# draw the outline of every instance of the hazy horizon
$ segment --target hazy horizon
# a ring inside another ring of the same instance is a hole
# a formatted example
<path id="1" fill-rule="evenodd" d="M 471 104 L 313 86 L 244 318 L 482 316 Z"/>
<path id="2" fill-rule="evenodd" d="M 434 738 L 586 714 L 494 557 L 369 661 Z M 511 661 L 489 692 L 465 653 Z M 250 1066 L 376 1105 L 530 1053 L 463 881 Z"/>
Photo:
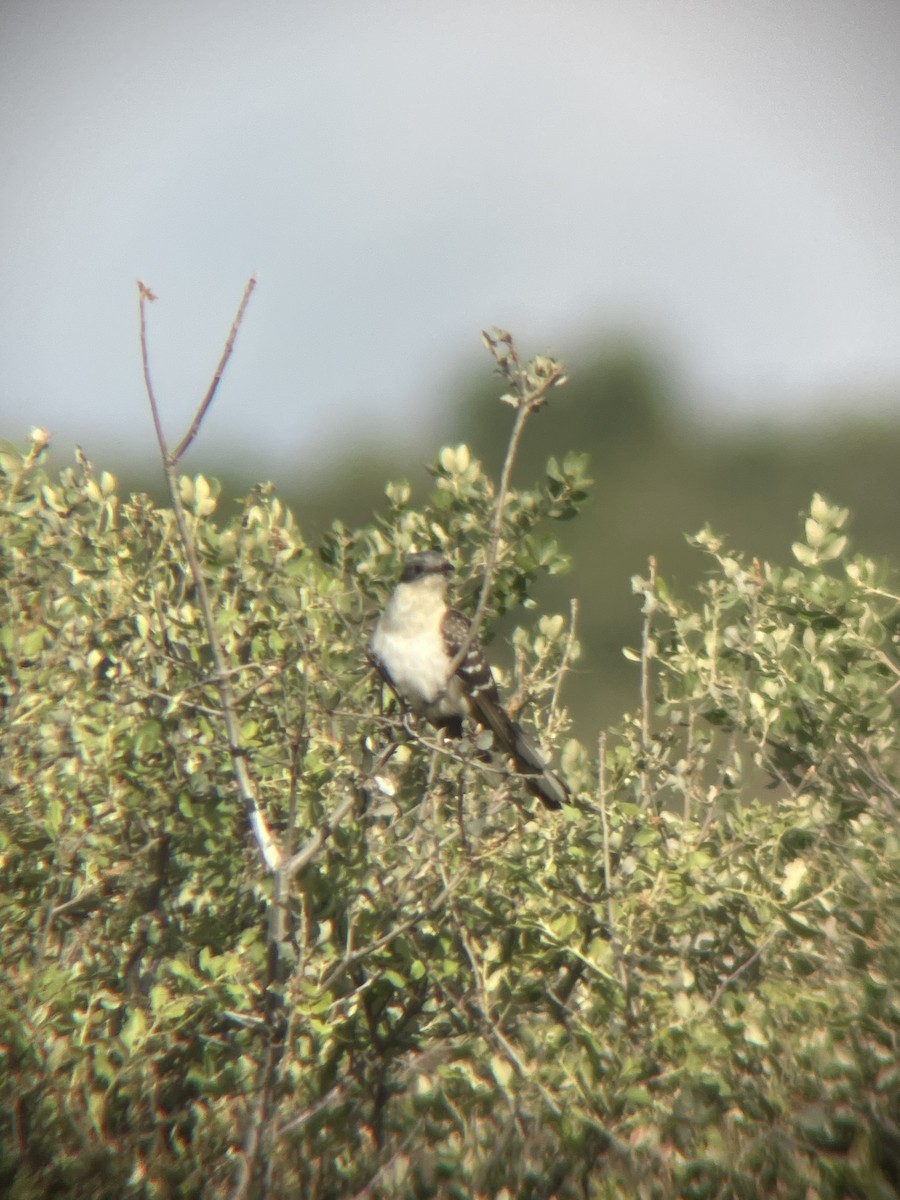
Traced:
<path id="1" fill-rule="evenodd" d="M 577 359 L 587 341 L 609 330 L 642 333 L 671 360 L 690 404 L 717 420 L 815 417 L 900 392 L 900 233 L 897 228 L 900 11 L 894 4 L 800 0 L 789 7 L 701 0 L 665 7 L 644 0 L 439 6 L 405 3 L 161 3 L 149 9 L 91 0 L 77 7 L 40 0 L 3 11 L 0 143 L 7 169 L 0 192 L 0 433 L 23 437 L 31 423 L 49 427 L 61 452 L 78 441 L 96 458 L 151 453 L 151 431 L 141 384 L 134 280 L 142 277 L 161 297 L 151 310 L 151 346 L 157 387 L 173 437 L 178 435 L 207 383 L 248 275 L 260 280 L 205 439 L 210 454 L 238 446 L 250 459 L 280 466 L 339 456 L 342 445 L 388 444 L 430 427 L 435 408 L 457 382 L 489 368 L 478 331 L 491 323 L 512 329 L 525 352 L 549 349 Z"/>

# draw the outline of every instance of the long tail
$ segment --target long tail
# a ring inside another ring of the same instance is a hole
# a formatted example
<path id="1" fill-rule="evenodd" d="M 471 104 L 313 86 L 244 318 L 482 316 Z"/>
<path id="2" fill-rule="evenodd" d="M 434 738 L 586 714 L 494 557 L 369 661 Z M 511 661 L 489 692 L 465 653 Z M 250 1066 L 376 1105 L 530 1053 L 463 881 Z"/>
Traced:
<path id="1" fill-rule="evenodd" d="M 559 810 L 569 799 L 569 790 L 559 777 L 551 770 L 517 724 L 511 722 L 516 734 L 513 750 L 517 770 L 523 777 L 523 781 L 530 792 L 541 800 L 548 809 Z"/>
<path id="2" fill-rule="evenodd" d="M 525 786 L 549 809 L 558 811 L 569 799 L 569 790 L 559 777 L 549 768 L 539 753 L 528 739 L 520 726 L 509 717 L 496 695 L 489 694 L 485 688 L 480 695 L 477 691 L 473 697 L 473 704 L 482 723 L 492 730 L 498 743 L 513 757 L 517 772 L 522 776 Z"/>

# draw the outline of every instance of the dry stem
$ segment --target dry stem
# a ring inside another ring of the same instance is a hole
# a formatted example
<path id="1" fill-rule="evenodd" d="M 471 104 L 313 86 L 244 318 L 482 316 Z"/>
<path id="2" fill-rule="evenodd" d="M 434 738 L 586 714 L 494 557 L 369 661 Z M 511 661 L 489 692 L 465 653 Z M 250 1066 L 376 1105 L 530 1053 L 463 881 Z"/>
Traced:
<path id="1" fill-rule="evenodd" d="M 229 666 L 216 629 L 211 599 L 178 487 L 176 468 L 179 457 L 194 438 L 208 409 L 233 348 L 235 337 L 255 280 L 250 279 L 210 387 L 197 411 L 187 434 L 174 453 L 169 451 L 151 378 L 147 340 L 146 305 L 157 298 L 143 282 L 138 281 L 142 362 L 145 383 L 175 521 L 195 588 L 214 665 L 214 678 L 221 702 L 221 713 L 226 731 L 234 778 L 263 862 L 270 871 L 275 871 L 281 862 L 282 855 L 272 836 L 256 795 L 240 733 L 240 726 Z"/>
<path id="2" fill-rule="evenodd" d="M 512 382 L 515 394 L 516 414 L 501 473 L 494 509 L 482 586 L 470 627 L 449 669 L 448 679 L 455 674 L 477 637 L 491 598 L 499 553 L 499 549 L 511 475 L 527 418 L 545 403 L 548 390 L 564 381 L 564 367 L 555 363 L 553 370 L 535 386 L 529 387 L 526 372 L 520 368 L 516 351 L 510 334 L 499 332 L 496 338 L 484 332 L 483 338 L 501 370 Z M 501 345 L 506 347 L 505 353 L 500 350 Z"/>

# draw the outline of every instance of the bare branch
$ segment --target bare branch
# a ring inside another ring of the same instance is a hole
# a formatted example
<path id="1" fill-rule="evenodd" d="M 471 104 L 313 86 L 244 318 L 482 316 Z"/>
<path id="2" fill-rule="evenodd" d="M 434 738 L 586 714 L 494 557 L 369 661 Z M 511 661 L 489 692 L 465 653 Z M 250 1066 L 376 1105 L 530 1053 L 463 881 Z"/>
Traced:
<path id="1" fill-rule="evenodd" d="M 282 989 L 286 967 L 283 951 L 288 931 L 288 900 L 293 877 L 316 855 L 328 837 L 354 806 L 358 795 L 349 793 L 299 852 L 287 855 L 273 838 L 258 800 L 241 737 L 237 698 L 233 682 L 235 671 L 229 664 L 215 626 L 212 601 L 178 485 L 176 466 L 196 436 L 215 395 L 234 346 L 236 336 L 256 282 L 252 277 L 248 282 L 210 386 L 184 438 L 173 452 L 169 452 L 150 373 L 145 305 L 156 298 L 148 287 L 139 281 L 140 331 L 144 380 L 176 526 L 195 591 L 213 661 L 212 678 L 218 692 L 221 718 L 225 727 L 235 782 L 263 863 L 272 876 L 272 894 L 268 907 L 266 1002 L 265 1006 L 266 1046 L 258 1071 L 256 1094 L 248 1114 L 243 1144 L 233 1170 L 231 1200 L 241 1200 L 251 1191 L 259 1193 L 266 1167 L 268 1146 L 275 1136 L 274 1097 L 286 1045 L 288 1019 Z M 292 751 L 291 814 L 296 814 L 296 745 Z"/>
<path id="2" fill-rule="evenodd" d="M 610 943 L 615 956 L 617 977 L 624 998 L 626 1011 L 631 1012 L 628 975 L 623 948 L 618 934 L 616 908 L 614 897 L 607 808 L 606 751 L 606 731 L 600 733 L 598 744 L 598 796 L 600 809 L 603 850 L 603 864 L 604 888 L 606 895 Z"/>
<path id="3" fill-rule="evenodd" d="M 285 865 L 288 876 L 292 877 L 306 866 L 315 856 L 336 827 L 352 809 L 357 802 L 357 796 L 351 793 L 345 796 L 336 807 L 333 812 L 320 826 L 316 832 L 297 853 L 292 856 Z"/>
<path id="4" fill-rule="evenodd" d="M 232 765 L 232 772 L 263 862 L 269 871 L 275 871 L 281 862 L 282 854 L 272 836 L 258 802 L 241 738 L 236 700 L 231 681 L 231 672 L 216 630 L 211 599 L 180 495 L 175 469 L 177 458 L 168 452 L 158 406 L 150 375 L 146 328 L 146 303 L 156 298 L 144 283 L 138 282 L 139 295 L 142 357 L 146 390 L 152 414 L 174 517 L 195 589 L 214 666 L 213 676 L 221 702 L 221 715 L 225 726 Z"/>
<path id="5" fill-rule="evenodd" d="M 365 959 L 421 923 L 437 914 L 447 903 L 461 882 L 470 872 L 472 865 L 468 863 L 448 880 L 444 876 L 444 887 L 435 899 L 425 904 L 422 909 L 407 919 L 397 924 L 393 929 L 356 950 L 348 951 L 340 961 L 334 965 L 321 982 L 320 988 L 322 992 L 327 991 L 336 979 L 355 963 Z"/>
<path id="6" fill-rule="evenodd" d="M 317 1100 L 312 1102 L 299 1112 L 283 1123 L 280 1130 L 282 1134 L 287 1134 L 301 1127 L 330 1105 L 339 1102 L 347 1092 L 347 1087 L 344 1083 L 340 1082 L 335 1084 Z"/>
<path id="7" fill-rule="evenodd" d="M 645 808 L 650 804 L 650 793 L 649 774 L 646 764 L 646 757 L 650 744 L 650 703 L 651 681 L 650 661 L 654 654 L 651 644 L 653 620 L 656 602 L 657 564 L 655 557 L 649 556 L 649 579 L 644 601 L 644 615 L 641 644 L 640 676 L 642 760 L 644 764 L 640 769 L 641 791 L 641 805 Z"/>
<path id="8" fill-rule="evenodd" d="M 144 381 L 159 446 L 165 464 L 169 462 L 168 450 L 150 373 L 146 321 L 146 303 L 155 301 L 157 297 L 147 285 L 138 279 L 137 284 L 139 297 L 140 337 Z"/>
<path id="9" fill-rule="evenodd" d="M 482 587 L 470 627 L 450 667 L 448 678 L 455 674 L 478 635 L 491 599 L 511 475 L 527 418 L 546 403 L 546 396 L 550 389 L 565 382 L 564 367 L 558 363 L 551 364 L 547 375 L 536 381 L 530 379 L 528 371 L 520 367 L 516 350 L 511 335 L 502 331 L 496 331 L 496 337 L 483 331 L 483 338 L 503 374 L 509 378 L 513 386 L 516 415 L 501 473 L 494 509 Z"/>
<path id="10" fill-rule="evenodd" d="M 482 964 L 477 955 L 468 933 L 454 908 L 450 908 L 457 927 L 457 932 L 471 967 L 479 1000 L 477 1008 L 472 1004 L 473 1010 L 481 1016 L 491 1035 L 520 1078 L 526 1078 L 528 1074 L 527 1068 L 518 1054 L 499 1026 L 492 1014 Z"/>
<path id="11" fill-rule="evenodd" d="M 181 441 L 172 453 L 171 460 L 173 464 L 177 464 L 192 443 L 213 400 L 224 372 L 233 350 L 237 334 L 243 319 L 249 301 L 257 281 L 255 276 L 251 276 L 246 284 L 243 296 L 233 322 L 220 359 L 206 394 L 196 412 L 190 427 Z"/>
<path id="12" fill-rule="evenodd" d="M 562 658 L 558 669 L 549 707 L 551 717 L 555 715 L 558 707 L 562 685 L 569 666 L 575 640 L 579 606 L 577 598 L 572 598 L 570 602 L 570 623 Z"/>
<path id="13" fill-rule="evenodd" d="M 711 1010 L 718 1002 L 725 991 L 756 963 L 780 931 L 776 929 L 773 933 L 765 937 L 755 951 L 748 956 L 733 972 L 721 981 L 707 1004 L 707 1011 Z"/>

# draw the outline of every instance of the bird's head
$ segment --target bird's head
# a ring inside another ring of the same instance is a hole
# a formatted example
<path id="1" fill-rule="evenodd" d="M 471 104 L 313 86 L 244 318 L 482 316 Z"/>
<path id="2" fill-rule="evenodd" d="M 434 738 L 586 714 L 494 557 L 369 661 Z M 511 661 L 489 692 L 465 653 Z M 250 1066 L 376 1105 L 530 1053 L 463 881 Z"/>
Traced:
<path id="1" fill-rule="evenodd" d="M 399 582 L 406 584 L 422 581 L 433 581 L 435 585 L 446 586 L 447 577 L 454 571 L 452 565 L 443 555 L 436 551 L 426 551 L 409 554 L 404 562 Z"/>

